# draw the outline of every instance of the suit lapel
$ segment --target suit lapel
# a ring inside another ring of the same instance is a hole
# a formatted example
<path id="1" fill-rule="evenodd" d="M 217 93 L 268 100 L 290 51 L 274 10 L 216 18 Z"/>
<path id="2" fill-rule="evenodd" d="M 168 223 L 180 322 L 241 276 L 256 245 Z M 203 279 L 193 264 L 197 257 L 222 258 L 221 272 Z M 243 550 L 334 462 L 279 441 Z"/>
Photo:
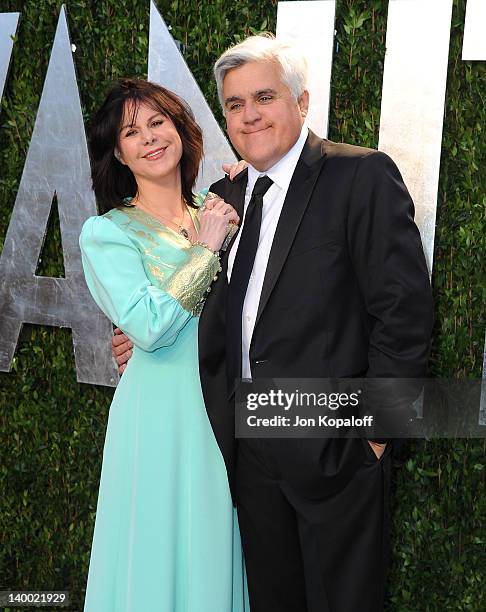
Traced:
<path id="1" fill-rule="evenodd" d="M 245 192 L 248 180 L 248 170 L 246 169 L 236 175 L 232 182 L 227 176 L 225 176 L 221 195 L 227 203 L 232 205 L 235 209 L 240 217 L 242 218 L 244 207 L 244 202 Z"/>
<path id="2" fill-rule="evenodd" d="M 225 177 L 225 187 L 223 196 L 226 202 L 234 207 L 240 218 L 240 222 L 243 218 L 245 193 L 248 179 L 248 172 L 246 168 L 236 176 L 233 181 L 230 181 L 228 177 Z M 228 257 L 230 251 L 239 232 L 236 232 L 229 244 L 222 258 L 222 264 L 223 274 L 226 276 Z"/>
<path id="3" fill-rule="evenodd" d="M 206 342 L 201 337 L 201 333 L 211 326 L 211 321 L 219 317 L 225 298 L 225 293 L 227 286 L 227 275 L 228 255 L 235 238 L 234 236 L 227 249 L 221 256 L 221 264 L 222 270 L 212 288 L 212 292 L 208 298 L 201 314 L 199 329 L 200 342 L 199 349 L 200 357 L 204 357 L 206 350 Z M 244 200 L 248 174 L 247 169 L 239 173 L 232 182 L 226 177 L 214 185 L 214 192 L 224 199 L 236 209 L 241 219 L 243 215 L 244 205 Z"/>
<path id="4" fill-rule="evenodd" d="M 307 207 L 325 158 L 325 153 L 323 149 L 323 141 L 310 131 L 309 136 L 303 149 L 290 183 L 277 226 L 268 261 L 255 324 L 256 327 L 280 274 L 291 247 L 301 221 Z"/>

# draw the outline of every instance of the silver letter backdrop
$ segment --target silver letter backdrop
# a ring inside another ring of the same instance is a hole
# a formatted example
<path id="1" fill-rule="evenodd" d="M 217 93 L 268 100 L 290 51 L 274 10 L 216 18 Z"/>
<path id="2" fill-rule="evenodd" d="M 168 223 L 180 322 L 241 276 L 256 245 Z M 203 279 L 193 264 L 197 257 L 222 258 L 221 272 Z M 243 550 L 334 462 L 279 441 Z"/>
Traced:
<path id="1" fill-rule="evenodd" d="M 88 293 L 82 273 L 78 237 L 82 224 L 87 217 L 96 213 L 96 204 L 90 185 L 89 159 L 65 11 L 62 7 L 41 100 L 11 220 L 0 261 L 0 370 L 9 371 L 23 323 L 70 327 L 72 331 L 78 382 L 114 386 L 118 379 L 110 351 L 111 324 L 99 311 Z M 379 141 L 379 149 L 390 154 L 399 167 L 416 205 L 416 220 L 420 230 L 429 270 L 432 275 L 435 225 L 451 16 L 453 0 L 390 0 L 389 4 Z M 153 1 L 151 0 L 148 64 L 148 78 L 175 91 L 188 101 L 205 135 L 205 159 L 200 169 L 197 187 L 207 186 L 221 175 L 221 162 L 235 160 L 233 152 Z M 321 136 L 327 136 L 329 99 L 334 41 L 335 0 L 278 2 L 277 36 L 294 40 L 308 57 L 311 102 L 307 124 Z M 54 196 L 59 209 L 66 278 L 48 278 L 35 275 Z M 486 39 L 484 35 L 486 4 L 485 0 L 468 0 L 462 58 L 466 60 L 486 60 Z M 19 13 L 0 13 L 0 100 L 7 74 Z M 480 406 L 480 422 L 486 425 L 486 391 L 484 387 Z M 486 378 L 486 342 L 484 357 Z M 64 130 L 69 124 L 69 138 Z"/>

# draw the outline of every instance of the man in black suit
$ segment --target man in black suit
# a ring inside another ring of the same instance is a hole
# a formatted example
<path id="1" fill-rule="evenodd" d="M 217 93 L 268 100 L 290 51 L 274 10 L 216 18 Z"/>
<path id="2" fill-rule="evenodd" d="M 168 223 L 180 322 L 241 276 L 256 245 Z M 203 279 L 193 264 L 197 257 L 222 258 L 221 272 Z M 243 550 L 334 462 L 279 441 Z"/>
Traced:
<path id="1" fill-rule="evenodd" d="M 209 188 L 236 208 L 242 220 L 240 230 L 222 259 L 223 269 L 208 298 L 200 320 L 199 344 L 201 380 L 208 414 L 224 458 L 237 507 L 247 570 L 252 612 L 377 612 L 382 609 L 389 537 L 388 494 L 392 442 L 355 439 L 234 439 L 234 382 L 240 378 L 417 378 L 425 376 L 432 324 L 432 303 L 428 274 L 410 196 L 393 161 L 381 152 L 320 139 L 303 126 L 308 107 L 305 61 L 293 47 L 259 35 L 246 40 L 224 53 L 214 67 L 231 143 L 250 166 L 233 181 L 225 177 Z"/>
<path id="2" fill-rule="evenodd" d="M 224 263 L 223 274 L 209 297 L 200 322 L 200 372 L 208 412 L 226 462 L 237 504 L 248 575 L 252 612 L 376 612 L 381 609 L 388 542 L 388 489 L 391 443 L 385 446 L 359 439 L 298 440 L 278 439 L 241 439 L 235 444 L 232 404 L 235 378 L 424 377 L 432 324 L 432 305 L 429 279 L 410 196 L 394 163 L 384 153 L 319 139 L 303 126 L 309 99 L 305 86 L 305 62 L 294 48 L 265 37 L 253 37 L 225 52 L 214 67 L 230 140 L 240 155 L 251 164 L 233 183 L 225 178 L 209 188 L 235 206 L 244 222 Z M 222 395 L 223 379 L 228 381 L 227 401 Z M 265 194 L 252 197 L 260 184 Z"/>

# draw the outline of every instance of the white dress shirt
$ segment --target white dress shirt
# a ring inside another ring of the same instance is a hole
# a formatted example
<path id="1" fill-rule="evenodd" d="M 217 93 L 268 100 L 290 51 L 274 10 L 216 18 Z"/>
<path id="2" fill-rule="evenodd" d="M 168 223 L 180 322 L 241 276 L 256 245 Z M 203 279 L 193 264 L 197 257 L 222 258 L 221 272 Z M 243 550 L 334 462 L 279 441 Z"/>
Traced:
<path id="1" fill-rule="evenodd" d="M 251 275 L 249 281 L 244 303 L 242 317 L 242 378 L 251 379 L 251 373 L 249 355 L 249 351 L 257 313 L 267 265 L 277 225 L 292 176 L 308 135 L 308 128 L 304 125 L 297 141 L 284 157 L 267 171 L 263 173 L 248 165 L 248 181 L 245 195 L 244 208 L 244 214 L 239 231 L 228 257 L 228 266 L 227 270 L 228 282 L 230 281 L 234 262 L 246 216 L 246 212 L 255 183 L 259 177 L 267 175 L 273 182 L 263 198 L 262 219 L 258 246 Z"/>

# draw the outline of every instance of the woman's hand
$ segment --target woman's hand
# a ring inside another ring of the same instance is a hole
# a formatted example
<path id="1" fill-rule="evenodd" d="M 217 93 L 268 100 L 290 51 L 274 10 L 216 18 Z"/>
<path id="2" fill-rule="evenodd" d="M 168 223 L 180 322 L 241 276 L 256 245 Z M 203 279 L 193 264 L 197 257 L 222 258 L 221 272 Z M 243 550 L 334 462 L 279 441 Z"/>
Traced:
<path id="1" fill-rule="evenodd" d="M 228 175 L 230 180 L 233 181 L 236 175 L 245 169 L 249 164 L 244 160 L 240 160 L 239 162 L 231 164 L 229 163 L 223 163 L 222 166 L 223 171 Z"/>
<path id="2" fill-rule="evenodd" d="M 229 223 L 239 224 L 239 217 L 234 208 L 219 197 L 214 197 L 206 200 L 204 209 L 200 216 L 200 227 L 198 240 L 207 244 L 210 249 L 215 252 L 220 250 L 222 244 L 229 230 Z"/>

